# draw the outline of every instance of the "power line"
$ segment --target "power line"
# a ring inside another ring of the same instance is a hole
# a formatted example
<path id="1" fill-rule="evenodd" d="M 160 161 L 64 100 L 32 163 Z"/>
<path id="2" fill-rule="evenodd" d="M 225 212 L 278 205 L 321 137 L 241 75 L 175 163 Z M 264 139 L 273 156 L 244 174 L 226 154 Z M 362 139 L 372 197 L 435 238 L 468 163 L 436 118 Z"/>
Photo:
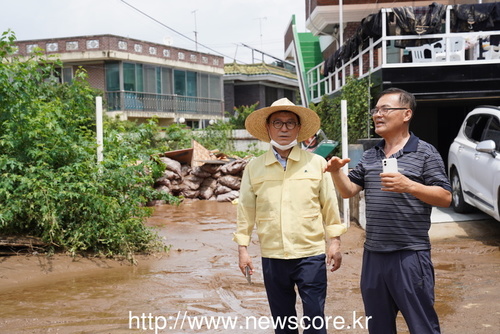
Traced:
<path id="1" fill-rule="evenodd" d="M 262 36 L 263 38 L 262 29 L 262 20 L 267 20 L 267 17 L 260 17 L 255 19 L 259 20 L 260 32 L 260 39 L 261 49 L 262 47 Z"/>
<path id="2" fill-rule="evenodd" d="M 261 54 L 274 59 L 278 61 L 282 62 L 295 67 L 296 65 L 296 64 L 283 59 L 277 57 L 265 52 L 252 47 L 247 45 L 243 43 L 240 44 L 243 45 L 243 46 L 258 52 L 261 53 Z"/>
<path id="3" fill-rule="evenodd" d="M 195 43 L 195 45 L 199 45 L 217 54 L 230 59 L 234 59 L 234 58 L 224 54 L 198 42 L 187 36 L 170 27 L 158 20 L 146 13 L 134 6 L 123 0 L 120 0 L 120 1 L 136 11 L 157 23 L 166 28 L 187 39 Z"/>

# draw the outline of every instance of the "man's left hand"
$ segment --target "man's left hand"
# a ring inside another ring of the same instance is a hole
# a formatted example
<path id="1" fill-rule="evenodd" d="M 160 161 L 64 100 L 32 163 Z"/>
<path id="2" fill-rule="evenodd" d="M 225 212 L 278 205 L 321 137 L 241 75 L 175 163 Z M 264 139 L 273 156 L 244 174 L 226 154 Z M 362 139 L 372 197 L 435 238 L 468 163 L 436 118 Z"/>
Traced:
<path id="1" fill-rule="evenodd" d="M 380 173 L 382 186 L 381 190 L 386 191 L 390 191 L 400 193 L 410 193 L 411 188 L 414 183 L 408 178 L 400 173 Z"/>

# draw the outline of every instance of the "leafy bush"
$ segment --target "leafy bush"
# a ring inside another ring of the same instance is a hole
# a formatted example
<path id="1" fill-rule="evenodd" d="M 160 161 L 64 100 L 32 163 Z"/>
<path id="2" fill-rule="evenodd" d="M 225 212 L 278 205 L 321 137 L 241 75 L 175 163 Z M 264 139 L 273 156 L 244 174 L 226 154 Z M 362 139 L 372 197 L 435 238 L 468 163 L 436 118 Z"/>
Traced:
<path id="1" fill-rule="evenodd" d="M 253 144 L 249 144 L 247 150 L 245 151 L 233 151 L 232 154 L 238 157 L 244 158 L 247 157 L 252 156 L 257 157 L 267 152 L 266 150 L 262 150 L 258 148 L 256 143 L 251 143 Z"/>
<path id="2" fill-rule="evenodd" d="M 155 232 L 143 224 L 145 218 L 151 214 L 151 210 L 142 206 L 146 201 L 159 196 L 152 188 L 153 180 L 165 168 L 149 157 L 163 145 L 157 134 L 159 129 L 154 121 L 125 130 L 119 123 L 111 121 L 105 123 L 104 160 L 101 165 L 96 163 L 95 118 L 95 98 L 99 93 L 88 85 L 85 71 L 77 70 L 72 84 L 59 84 L 52 75 L 61 64 L 51 59 L 44 59 L 40 53 L 27 60 L 20 60 L 13 53 L 14 34 L 6 31 L 0 39 L 0 174 L 0 233 L 37 236 L 50 245 L 52 250 L 61 249 L 73 254 L 90 252 L 107 256 L 124 255 L 131 257 L 133 253 L 164 249 L 164 245 Z M 166 199 L 175 203 L 177 198 L 162 195 Z"/>
<path id="3" fill-rule="evenodd" d="M 218 121 L 213 124 L 207 127 L 202 133 L 198 133 L 195 138 L 199 143 L 209 150 L 218 150 L 224 152 L 228 154 L 234 151 L 234 147 L 233 142 L 229 139 L 232 137 L 231 133 L 234 128 L 234 126 L 229 123 L 222 121 Z"/>
<path id="4" fill-rule="evenodd" d="M 235 109 L 234 116 L 230 116 L 229 120 L 229 124 L 233 125 L 235 129 L 245 129 L 245 121 L 249 114 L 253 112 L 258 105 L 260 103 L 258 102 L 254 104 L 249 106 L 244 105 L 244 106 L 237 107 L 233 108 Z"/>
<path id="5" fill-rule="evenodd" d="M 348 119 L 348 143 L 354 143 L 359 139 L 368 137 L 372 124 L 368 111 L 370 106 L 370 87 L 367 79 L 363 79 L 359 80 L 349 76 L 346 83 L 343 87 L 340 95 L 333 98 L 324 96 L 319 104 L 309 106 L 317 112 L 321 120 L 321 126 L 328 138 L 337 141 L 341 143 L 342 139 L 341 120 L 341 100 L 346 100 L 348 109 L 347 117 Z M 340 149 L 342 145 L 339 145 L 336 150 Z"/>
<path id="6" fill-rule="evenodd" d="M 193 139 L 192 130 L 187 129 L 185 125 L 172 124 L 165 129 L 164 141 L 166 145 L 168 151 L 189 148 L 191 147 L 191 140 Z"/>

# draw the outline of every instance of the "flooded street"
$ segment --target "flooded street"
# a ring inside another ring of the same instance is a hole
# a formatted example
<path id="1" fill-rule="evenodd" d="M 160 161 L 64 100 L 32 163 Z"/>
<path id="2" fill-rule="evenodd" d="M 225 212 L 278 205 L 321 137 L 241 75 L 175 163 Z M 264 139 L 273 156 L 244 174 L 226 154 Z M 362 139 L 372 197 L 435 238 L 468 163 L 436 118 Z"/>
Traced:
<path id="1" fill-rule="evenodd" d="M 0 256 L 0 333 L 272 333 L 267 302 L 260 269 L 259 248 L 255 236 L 249 251 L 258 270 L 253 276 L 253 284 L 249 285 L 238 269 L 236 244 L 231 240 L 235 226 L 236 206 L 230 203 L 219 203 L 211 201 L 188 201 L 178 207 L 158 206 L 147 224 L 156 227 L 171 248 L 168 254 L 137 257 L 138 265 L 133 267 L 127 263 L 99 258 L 71 258 L 62 254 L 49 258 L 39 255 Z M 433 260 L 436 270 L 436 307 L 440 317 L 442 332 L 446 334 L 495 333 L 500 332 L 500 223 L 492 220 L 469 222 L 433 224 L 431 235 L 433 242 Z M 359 281 L 364 231 L 353 224 L 342 240 L 344 262 L 338 272 L 330 273 L 326 313 L 331 319 L 329 332 L 366 333 L 363 308 L 359 287 Z M 407 332 L 404 322 L 399 319 L 398 324 L 401 333 Z"/>

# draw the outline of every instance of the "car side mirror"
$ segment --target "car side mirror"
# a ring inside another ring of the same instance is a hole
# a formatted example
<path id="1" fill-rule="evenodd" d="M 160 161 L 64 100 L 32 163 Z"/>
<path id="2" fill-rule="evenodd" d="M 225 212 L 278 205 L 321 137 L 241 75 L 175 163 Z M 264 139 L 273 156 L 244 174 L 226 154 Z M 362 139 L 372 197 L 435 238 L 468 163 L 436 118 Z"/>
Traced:
<path id="1" fill-rule="evenodd" d="M 494 141 L 492 140 L 487 140 L 480 142 L 476 147 L 476 151 L 490 154 L 494 157 L 496 157 L 497 153 L 496 152 L 496 145 Z"/>

